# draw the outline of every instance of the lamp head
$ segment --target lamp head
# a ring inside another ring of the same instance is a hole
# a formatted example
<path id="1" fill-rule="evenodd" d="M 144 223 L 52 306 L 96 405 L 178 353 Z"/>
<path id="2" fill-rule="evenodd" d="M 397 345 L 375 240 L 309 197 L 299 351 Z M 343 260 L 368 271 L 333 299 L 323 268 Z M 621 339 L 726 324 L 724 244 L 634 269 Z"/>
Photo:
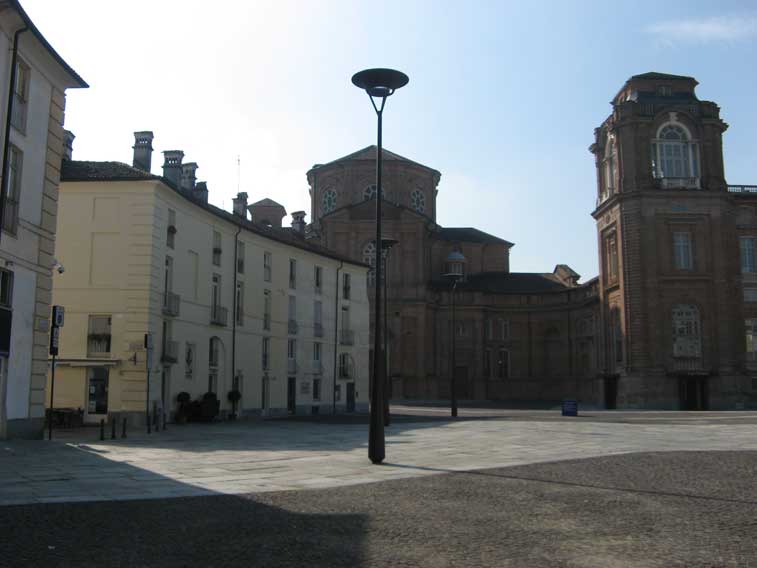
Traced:
<path id="1" fill-rule="evenodd" d="M 352 83 L 359 88 L 365 90 L 371 97 L 384 98 L 392 95 L 394 91 L 406 85 L 409 81 L 408 76 L 401 72 L 393 69 L 377 68 L 360 71 L 352 76 Z"/>

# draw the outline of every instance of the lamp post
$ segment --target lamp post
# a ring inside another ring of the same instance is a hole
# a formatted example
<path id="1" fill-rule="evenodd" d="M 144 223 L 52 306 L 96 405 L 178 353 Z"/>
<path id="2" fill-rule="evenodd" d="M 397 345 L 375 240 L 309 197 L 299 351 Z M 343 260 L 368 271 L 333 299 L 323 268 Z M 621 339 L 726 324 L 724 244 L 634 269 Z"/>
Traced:
<path id="1" fill-rule="evenodd" d="M 387 347 L 388 341 L 388 326 L 387 322 L 388 300 L 387 286 L 388 276 L 388 258 L 390 249 L 398 243 L 398 240 L 389 238 L 381 238 L 381 252 L 384 263 L 384 294 L 383 329 L 384 333 L 383 340 L 384 364 L 385 382 L 384 405 L 384 425 L 388 427 L 391 423 L 389 402 L 390 394 L 390 383 L 388 361 L 388 351 Z"/>
<path id="2" fill-rule="evenodd" d="M 447 258 L 448 273 L 443 276 L 452 281 L 451 296 L 452 317 L 451 360 L 450 387 L 450 408 L 452 417 L 457 417 L 458 413 L 456 389 L 456 326 L 455 295 L 458 282 L 463 278 L 463 268 L 465 261 L 465 257 L 459 252 L 453 251 Z"/>
<path id="3" fill-rule="evenodd" d="M 381 178 L 382 172 L 382 116 L 387 97 L 391 96 L 396 90 L 406 85 L 409 80 L 405 74 L 395 70 L 378 68 L 364 70 L 353 75 L 352 82 L 356 87 L 365 90 L 377 115 L 377 119 L 376 196 L 376 243 L 381 243 L 381 214 L 382 192 Z M 373 375 L 370 411 L 369 444 L 368 454 L 372 463 L 379 464 L 385 459 L 385 448 L 383 402 L 383 374 L 380 370 L 384 359 L 380 356 L 381 346 L 381 263 L 378 257 L 381 251 L 377 250 L 377 260 L 375 270 L 374 335 Z M 376 99 L 380 99 L 380 104 L 376 105 Z"/>

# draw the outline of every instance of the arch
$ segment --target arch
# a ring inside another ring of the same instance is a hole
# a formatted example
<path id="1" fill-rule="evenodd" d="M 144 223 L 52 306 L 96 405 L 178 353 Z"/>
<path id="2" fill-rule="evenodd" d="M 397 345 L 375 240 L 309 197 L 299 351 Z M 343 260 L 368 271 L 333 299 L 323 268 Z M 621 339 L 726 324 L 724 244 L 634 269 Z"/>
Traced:
<path id="1" fill-rule="evenodd" d="M 660 125 L 651 144 L 651 155 L 653 175 L 657 179 L 669 180 L 663 185 L 667 187 L 698 187 L 700 174 L 699 167 L 699 145 L 688 127 L 680 121 L 674 120 L 668 120 Z"/>
<path id="2" fill-rule="evenodd" d="M 376 250 L 375 240 L 370 240 L 365 243 L 362 249 L 362 258 L 364 263 L 370 266 L 368 273 L 368 285 L 371 286 L 375 285 Z M 386 272 L 386 266 L 385 262 L 386 258 L 386 250 L 382 250 L 382 263 L 381 267 L 382 279 L 382 283 Z"/>

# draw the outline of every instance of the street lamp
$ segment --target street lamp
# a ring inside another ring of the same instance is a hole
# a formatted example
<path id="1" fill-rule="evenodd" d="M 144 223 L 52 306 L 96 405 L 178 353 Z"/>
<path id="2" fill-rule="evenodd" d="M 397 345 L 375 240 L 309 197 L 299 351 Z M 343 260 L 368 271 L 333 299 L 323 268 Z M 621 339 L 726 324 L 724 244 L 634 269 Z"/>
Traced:
<path id="1" fill-rule="evenodd" d="M 388 276 L 388 258 L 390 249 L 400 242 L 398 240 L 384 237 L 381 241 L 381 253 L 384 264 L 384 304 L 383 317 L 384 333 L 383 340 L 384 362 L 385 381 L 384 406 L 384 425 L 389 426 L 391 422 L 390 415 L 389 400 L 391 392 L 390 387 L 388 360 L 388 351 L 387 347 L 388 339 L 388 326 L 387 322 L 388 300 L 387 286 Z"/>
<path id="2" fill-rule="evenodd" d="M 369 69 L 356 73 L 352 78 L 352 82 L 356 87 L 365 90 L 377 115 L 378 123 L 377 136 L 376 173 L 376 243 L 381 243 L 382 163 L 382 115 L 387 97 L 391 96 L 396 90 L 406 85 L 409 80 L 405 74 L 392 69 Z M 384 357 L 380 357 L 381 345 L 381 273 L 380 250 L 376 250 L 375 273 L 374 332 L 374 347 L 372 393 L 370 410 L 369 445 L 368 454 L 373 464 L 379 464 L 385 459 L 385 447 L 383 405 L 383 384 L 381 366 Z M 378 106 L 375 99 L 381 99 Z"/>
<path id="3" fill-rule="evenodd" d="M 455 383 L 456 365 L 456 329 L 455 296 L 457 284 L 463 277 L 463 271 L 466 260 L 462 253 L 453 250 L 448 256 L 446 261 L 448 270 L 444 277 L 452 281 L 451 295 L 452 313 L 452 321 L 451 362 L 450 385 L 450 404 L 452 417 L 457 417 L 458 413 Z"/>

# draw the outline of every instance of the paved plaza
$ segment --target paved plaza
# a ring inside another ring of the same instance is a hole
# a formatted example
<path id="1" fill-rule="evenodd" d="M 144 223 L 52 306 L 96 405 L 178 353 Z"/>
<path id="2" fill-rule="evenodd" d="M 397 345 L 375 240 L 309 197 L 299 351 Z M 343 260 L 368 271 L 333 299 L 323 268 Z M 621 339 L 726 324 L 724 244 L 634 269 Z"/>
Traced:
<path id="1" fill-rule="evenodd" d="M 577 418 L 564 418 L 554 411 L 516 411 L 492 408 L 462 409 L 460 419 L 448 420 L 442 407 L 399 407 L 387 432 L 387 464 L 373 467 L 367 458 L 365 417 L 325 417 L 173 427 L 150 436 L 132 431 L 127 439 L 99 441 L 97 429 L 59 433 L 57 442 L 3 442 L 0 457 L 0 512 L 0 566 L 336 566 L 465 567 L 708 568 L 757 566 L 757 415 L 747 412 L 715 413 L 589 412 Z"/>
<path id="2" fill-rule="evenodd" d="M 757 450 L 757 413 L 631 413 L 591 412 L 577 418 L 560 417 L 557 411 L 512 411 L 496 409 L 464 409 L 456 422 L 446 418 L 446 409 L 435 407 L 403 407 L 387 431 L 386 462 L 376 467 L 367 460 L 367 425 L 364 417 L 264 421 L 175 426 L 149 436 L 132 431 L 126 439 L 98 441 L 97 428 L 71 433 L 59 432 L 55 441 L 13 441 L 3 443 L 0 455 L 0 505 L 52 502 L 141 499 L 222 494 L 238 494 L 334 487 L 431 475 L 444 472 L 474 470 L 635 452 Z"/>

